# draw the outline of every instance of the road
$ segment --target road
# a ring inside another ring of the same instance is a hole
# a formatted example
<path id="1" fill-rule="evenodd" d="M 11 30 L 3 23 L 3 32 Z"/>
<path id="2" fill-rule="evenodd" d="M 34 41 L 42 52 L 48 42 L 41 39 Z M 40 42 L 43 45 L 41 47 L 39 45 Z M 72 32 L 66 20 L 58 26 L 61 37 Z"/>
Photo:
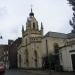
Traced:
<path id="1" fill-rule="evenodd" d="M 47 73 L 39 71 L 31 71 L 19 70 L 7 70 L 5 73 L 5 75 L 75 75 L 75 73 L 69 72 L 53 72 L 49 74 L 47 71 Z M 1 75 L 1 74 L 0 73 L 0 75 Z"/>
<path id="2" fill-rule="evenodd" d="M 9 70 L 5 72 L 5 75 L 36 75 L 29 72 L 26 72 L 27 71 Z M 36 74 L 37 75 L 37 74 Z"/>
<path id="3" fill-rule="evenodd" d="M 4 75 L 44 75 L 36 72 L 32 72 L 23 70 L 7 70 Z"/>

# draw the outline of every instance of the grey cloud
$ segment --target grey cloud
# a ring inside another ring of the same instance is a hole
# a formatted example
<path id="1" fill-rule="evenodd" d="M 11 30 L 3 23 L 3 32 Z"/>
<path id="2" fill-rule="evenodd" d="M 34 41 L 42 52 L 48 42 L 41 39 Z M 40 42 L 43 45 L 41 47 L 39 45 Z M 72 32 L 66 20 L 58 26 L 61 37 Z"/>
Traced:
<path id="1" fill-rule="evenodd" d="M 6 7 L 0 7 L 0 18 L 5 17 L 3 16 L 7 15 L 7 11 Z"/>

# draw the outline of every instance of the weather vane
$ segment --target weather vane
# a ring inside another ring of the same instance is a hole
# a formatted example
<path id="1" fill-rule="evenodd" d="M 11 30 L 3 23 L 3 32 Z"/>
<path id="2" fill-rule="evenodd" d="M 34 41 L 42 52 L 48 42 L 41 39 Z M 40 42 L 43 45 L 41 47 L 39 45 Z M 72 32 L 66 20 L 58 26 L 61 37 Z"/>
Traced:
<path id="1" fill-rule="evenodd" d="M 31 9 L 33 7 L 32 3 L 31 5 Z"/>
<path id="2" fill-rule="evenodd" d="M 31 3 L 31 13 L 32 11 L 33 5 Z"/>

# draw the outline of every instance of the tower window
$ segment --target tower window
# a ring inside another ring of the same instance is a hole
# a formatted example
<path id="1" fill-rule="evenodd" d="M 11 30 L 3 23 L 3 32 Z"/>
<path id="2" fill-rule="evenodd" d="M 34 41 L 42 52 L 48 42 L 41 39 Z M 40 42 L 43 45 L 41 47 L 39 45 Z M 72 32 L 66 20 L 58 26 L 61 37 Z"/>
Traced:
<path id="1" fill-rule="evenodd" d="M 37 51 L 35 49 L 34 54 L 35 58 L 34 63 L 35 61 L 35 65 L 37 68 Z"/>
<path id="2" fill-rule="evenodd" d="M 35 29 L 35 23 L 33 23 L 33 29 Z"/>

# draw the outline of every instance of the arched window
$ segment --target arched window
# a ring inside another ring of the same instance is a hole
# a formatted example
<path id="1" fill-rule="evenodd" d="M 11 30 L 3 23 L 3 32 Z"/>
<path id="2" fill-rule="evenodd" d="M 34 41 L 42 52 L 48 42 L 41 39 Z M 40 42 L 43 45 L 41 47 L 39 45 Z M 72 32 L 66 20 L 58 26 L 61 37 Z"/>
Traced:
<path id="1" fill-rule="evenodd" d="M 54 52 L 57 53 L 59 52 L 59 47 L 58 43 L 54 43 Z"/>
<path id="2" fill-rule="evenodd" d="M 37 66 L 37 51 L 36 50 L 34 51 L 35 61 L 34 59 L 35 63 L 36 68 Z"/>
<path id="3" fill-rule="evenodd" d="M 21 68 L 21 55 L 19 53 L 19 65 Z"/>
<path id="4" fill-rule="evenodd" d="M 35 23 L 33 21 L 33 29 L 35 29 Z"/>
<path id="5" fill-rule="evenodd" d="M 55 58 L 55 62 L 56 64 L 60 64 L 59 57 L 59 47 L 58 43 L 55 43 L 54 46 L 55 57 L 53 58 Z"/>
<path id="6" fill-rule="evenodd" d="M 29 59 L 28 61 L 29 55 L 27 48 L 25 51 L 26 57 L 26 61 L 27 67 L 29 64 Z"/>

